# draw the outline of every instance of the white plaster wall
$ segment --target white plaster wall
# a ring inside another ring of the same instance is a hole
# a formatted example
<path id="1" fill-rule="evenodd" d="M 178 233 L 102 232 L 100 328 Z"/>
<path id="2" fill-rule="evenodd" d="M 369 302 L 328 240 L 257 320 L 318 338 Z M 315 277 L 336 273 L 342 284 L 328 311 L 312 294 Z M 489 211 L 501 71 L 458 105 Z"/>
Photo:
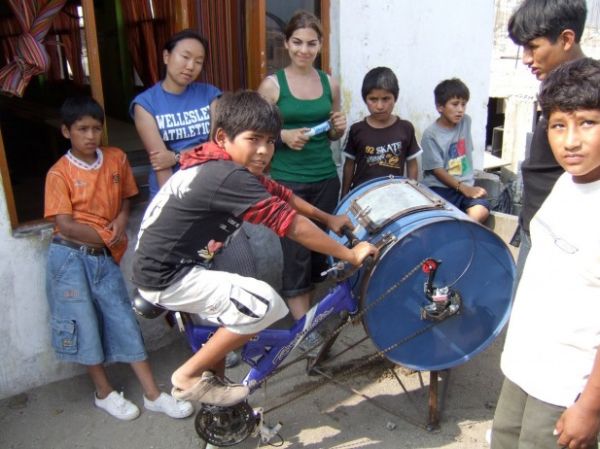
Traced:
<path id="1" fill-rule="evenodd" d="M 438 117 L 433 98 L 433 90 L 437 83 L 446 78 L 460 77 L 470 89 L 471 99 L 466 110 L 473 120 L 472 130 L 475 148 L 474 163 L 476 168 L 482 168 L 489 86 L 489 71 L 492 49 L 494 17 L 494 0 L 455 0 L 451 2 L 435 0 L 338 0 L 332 2 L 331 19 L 332 32 L 331 39 L 333 72 L 341 81 L 343 109 L 347 112 L 350 124 L 368 114 L 360 93 L 363 77 L 369 69 L 378 66 L 389 66 L 399 79 L 400 93 L 395 112 L 414 124 L 419 141 L 425 128 Z"/>
<path id="2" fill-rule="evenodd" d="M 0 305 L 1 312 L 0 340 L 0 399 L 14 395 L 31 388 L 83 373 L 84 369 L 76 364 L 58 362 L 51 346 L 49 325 L 50 319 L 45 293 L 45 279 L 46 257 L 51 231 L 47 226 L 40 229 L 33 229 L 30 235 L 13 236 L 7 210 L 4 191 L 0 182 Z M 151 351 L 182 337 L 176 330 L 170 328 L 162 318 L 154 320 L 139 319 L 147 350 Z M 143 212 L 144 204 L 138 204 L 132 208 L 128 227 L 129 249 L 122 261 L 121 267 L 126 280 L 130 278 L 132 250 Z M 130 292 L 133 287 L 129 284 Z"/>
<path id="3" fill-rule="evenodd" d="M 7 397 L 29 388 L 71 376 L 82 371 L 71 365 L 58 363 L 50 347 L 49 331 L 48 326 L 49 320 L 48 309 L 45 296 L 45 262 L 49 233 L 36 233 L 27 237 L 13 238 L 12 231 L 7 211 L 4 190 L 0 187 L 0 305 L 1 312 L 0 340 L 0 398 Z"/>

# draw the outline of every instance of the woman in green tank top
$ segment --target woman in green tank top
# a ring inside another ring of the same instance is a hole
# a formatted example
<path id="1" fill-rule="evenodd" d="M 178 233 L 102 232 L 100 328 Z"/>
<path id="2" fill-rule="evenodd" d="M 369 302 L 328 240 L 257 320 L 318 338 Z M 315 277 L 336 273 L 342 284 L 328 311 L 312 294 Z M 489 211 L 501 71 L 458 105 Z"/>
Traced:
<path id="1" fill-rule="evenodd" d="M 272 178 L 293 190 L 295 194 L 329 214 L 335 209 L 338 200 L 340 185 L 336 167 L 333 160 L 329 141 L 340 139 L 346 130 L 346 117 L 340 110 L 340 88 L 336 80 L 313 66 L 321 48 L 323 36 L 319 20 L 312 14 L 306 11 L 299 11 L 291 18 L 285 31 L 285 47 L 288 51 L 291 62 L 288 66 L 263 80 L 258 91 L 270 102 L 278 105 L 283 118 L 283 129 L 271 165 Z M 282 285 L 282 295 L 286 300 L 294 318 L 298 319 L 308 311 L 315 272 L 320 274 L 325 264 L 325 257 L 312 253 L 288 239 L 282 239 L 284 262 Z M 311 136 L 310 129 L 325 122 L 329 123 L 329 129 L 320 130 Z"/>

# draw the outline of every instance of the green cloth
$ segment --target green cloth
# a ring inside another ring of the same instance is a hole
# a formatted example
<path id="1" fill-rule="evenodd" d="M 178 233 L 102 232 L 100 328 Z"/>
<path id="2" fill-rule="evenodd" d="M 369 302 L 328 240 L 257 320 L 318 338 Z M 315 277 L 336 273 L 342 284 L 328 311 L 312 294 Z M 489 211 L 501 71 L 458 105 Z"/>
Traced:
<path id="1" fill-rule="evenodd" d="M 307 183 L 318 182 L 337 176 L 337 170 L 332 158 L 332 154 L 327 133 L 323 133 L 311 137 L 301 151 L 293 150 L 283 143 L 277 147 L 272 161 L 270 173 L 273 179 L 290 182 Z M 303 100 L 295 98 L 291 93 L 286 79 L 284 70 L 278 70 L 276 74 L 280 91 L 277 105 L 282 115 L 284 129 L 293 129 L 305 127 L 310 128 L 329 119 L 333 104 L 332 94 L 326 72 L 318 71 L 323 88 L 323 93 L 321 97 L 311 100 Z"/>

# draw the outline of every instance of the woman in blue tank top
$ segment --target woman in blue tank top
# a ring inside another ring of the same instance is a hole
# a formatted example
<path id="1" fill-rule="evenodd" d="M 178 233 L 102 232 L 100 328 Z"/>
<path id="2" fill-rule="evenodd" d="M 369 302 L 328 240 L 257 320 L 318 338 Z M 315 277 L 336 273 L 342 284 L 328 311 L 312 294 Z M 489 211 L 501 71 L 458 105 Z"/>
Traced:
<path id="1" fill-rule="evenodd" d="M 206 40 L 195 32 L 188 29 L 173 35 L 164 46 L 163 55 L 166 71 L 165 78 L 137 96 L 130 105 L 130 113 L 134 120 L 137 131 L 148 153 L 152 167 L 149 177 L 150 196 L 154 196 L 158 190 L 178 167 L 179 153 L 197 146 L 207 141 L 210 133 L 210 108 L 222 92 L 216 87 L 206 83 L 195 82 L 202 70 L 208 49 Z"/>

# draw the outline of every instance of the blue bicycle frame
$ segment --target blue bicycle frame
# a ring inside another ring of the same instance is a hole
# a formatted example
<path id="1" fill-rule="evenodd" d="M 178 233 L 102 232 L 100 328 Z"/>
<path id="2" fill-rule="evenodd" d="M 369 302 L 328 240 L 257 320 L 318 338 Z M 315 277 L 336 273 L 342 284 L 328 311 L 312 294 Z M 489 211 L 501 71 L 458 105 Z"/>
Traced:
<path id="1" fill-rule="evenodd" d="M 251 392 L 260 386 L 261 382 L 275 370 L 310 331 L 331 317 L 341 316 L 345 313 L 352 315 L 358 313 L 358 302 L 353 293 L 349 279 L 345 280 L 332 288 L 327 295 L 289 329 L 265 329 L 245 344 L 242 350 L 242 360 L 252 367 L 242 382 L 250 388 Z M 216 331 L 217 327 L 193 324 L 187 321 L 184 325 L 187 339 L 193 351 L 198 351 L 204 342 Z"/>

